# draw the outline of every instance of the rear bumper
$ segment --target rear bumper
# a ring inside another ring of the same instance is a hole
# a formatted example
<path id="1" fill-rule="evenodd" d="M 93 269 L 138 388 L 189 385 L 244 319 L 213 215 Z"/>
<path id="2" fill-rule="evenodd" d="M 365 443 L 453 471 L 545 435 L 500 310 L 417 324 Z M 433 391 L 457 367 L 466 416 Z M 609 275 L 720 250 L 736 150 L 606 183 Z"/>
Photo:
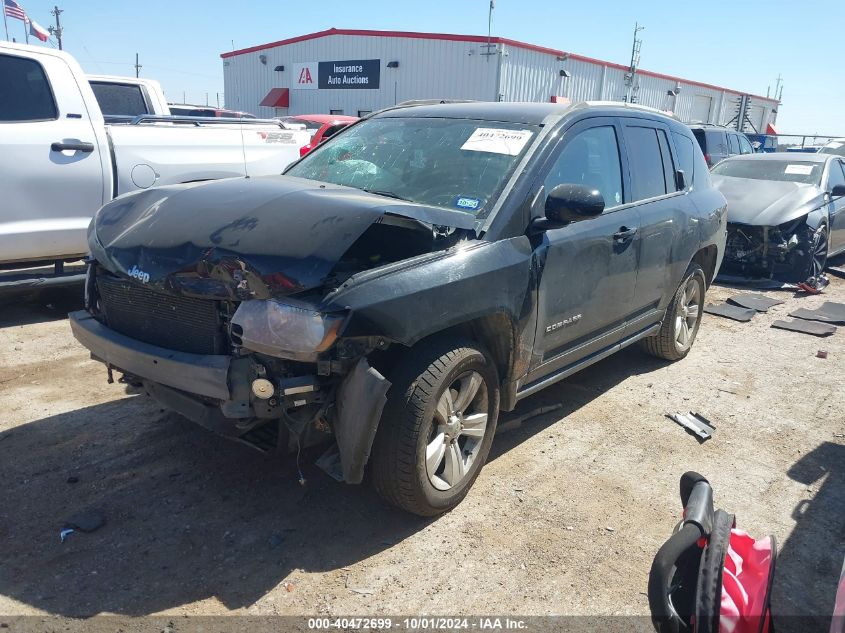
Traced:
<path id="1" fill-rule="evenodd" d="M 135 340 L 105 327 L 84 310 L 68 314 L 73 335 L 82 345 L 89 349 L 94 357 L 119 370 L 185 392 L 225 401 L 231 400 L 228 378 L 231 357 L 227 355 L 199 355 L 170 350 Z"/>

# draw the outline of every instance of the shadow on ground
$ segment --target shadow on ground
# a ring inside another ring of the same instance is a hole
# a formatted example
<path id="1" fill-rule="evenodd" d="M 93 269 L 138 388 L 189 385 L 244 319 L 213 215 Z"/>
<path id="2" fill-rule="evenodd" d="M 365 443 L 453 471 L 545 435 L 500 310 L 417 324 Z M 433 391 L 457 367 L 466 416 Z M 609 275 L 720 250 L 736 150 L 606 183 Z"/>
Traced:
<path id="1" fill-rule="evenodd" d="M 85 617 L 104 612 L 141 616 L 215 596 L 227 609 L 250 606 L 296 570 L 325 572 L 340 569 L 393 546 L 431 523 L 388 507 L 366 486 L 347 486 L 335 483 L 304 459 L 303 471 L 309 483 L 300 487 L 293 458 L 267 457 L 247 447 L 217 437 L 176 415 L 162 411 L 143 395 L 53 416 L 11 429 L 0 436 L 0 593 L 50 613 Z M 631 350 L 587 370 L 571 380 L 523 402 L 518 411 L 527 412 L 551 402 L 563 402 L 564 409 L 526 422 L 521 428 L 497 437 L 492 460 L 579 408 L 628 376 L 660 367 L 661 363 Z M 103 509 L 108 522 L 94 533 L 72 533 L 63 545 L 58 534 L 68 516 L 89 508 Z"/>
<path id="2" fill-rule="evenodd" d="M 76 284 L 65 287 L 0 295 L 0 328 L 53 321 L 66 318 L 69 312 L 82 309 L 84 300 L 83 296 L 84 292 L 82 284 Z"/>
<path id="3" fill-rule="evenodd" d="M 817 490 L 812 500 L 804 500 L 797 505 L 793 512 L 796 525 L 790 536 L 780 547 L 771 603 L 778 631 L 791 632 L 828 631 L 836 592 L 845 555 L 845 445 L 825 442 L 796 462 L 786 474 L 792 479 Z M 808 586 L 808 578 L 814 579 Z"/>

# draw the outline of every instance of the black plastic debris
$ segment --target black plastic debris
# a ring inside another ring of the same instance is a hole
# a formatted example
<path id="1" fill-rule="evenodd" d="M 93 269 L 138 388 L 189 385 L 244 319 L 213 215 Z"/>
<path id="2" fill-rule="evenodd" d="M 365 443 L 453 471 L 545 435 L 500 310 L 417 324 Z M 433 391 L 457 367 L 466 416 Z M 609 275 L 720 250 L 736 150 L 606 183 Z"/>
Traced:
<path id="1" fill-rule="evenodd" d="M 742 322 L 750 321 L 757 312 L 753 309 L 747 308 L 726 303 L 721 303 L 717 304 L 706 304 L 703 310 L 706 313 L 724 317 L 734 320 Z"/>
<path id="2" fill-rule="evenodd" d="M 87 533 L 95 531 L 104 525 L 106 521 L 105 515 L 101 510 L 95 509 L 88 509 L 75 514 L 68 519 L 65 524 L 65 528 L 70 528 Z"/>
<path id="3" fill-rule="evenodd" d="M 828 336 L 836 332 L 836 327 L 830 324 L 798 319 L 790 321 L 780 320 L 774 321 L 771 326 L 773 328 L 781 329 L 823 337 Z"/>
<path id="4" fill-rule="evenodd" d="M 749 278 L 736 275 L 727 275 L 719 274 L 717 280 L 720 284 L 730 286 L 760 290 L 789 290 L 797 288 L 796 284 L 770 279 Z"/>
<path id="5" fill-rule="evenodd" d="M 814 310 L 805 308 L 800 308 L 789 313 L 789 316 L 807 320 L 820 321 L 826 323 L 845 324 L 845 304 L 833 302 L 825 302 L 818 308 Z"/>
<path id="6" fill-rule="evenodd" d="M 743 294 L 730 297 L 727 300 L 728 303 L 742 307 L 765 313 L 769 308 L 785 303 L 782 300 L 774 299 L 758 294 Z"/>
<path id="7" fill-rule="evenodd" d="M 716 429 L 709 420 L 699 413 L 690 411 L 687 415 L 679 412 L 666 414 L 666 416 L 684 428 L 696 438 L 701 443 L 711 438 Z"/>

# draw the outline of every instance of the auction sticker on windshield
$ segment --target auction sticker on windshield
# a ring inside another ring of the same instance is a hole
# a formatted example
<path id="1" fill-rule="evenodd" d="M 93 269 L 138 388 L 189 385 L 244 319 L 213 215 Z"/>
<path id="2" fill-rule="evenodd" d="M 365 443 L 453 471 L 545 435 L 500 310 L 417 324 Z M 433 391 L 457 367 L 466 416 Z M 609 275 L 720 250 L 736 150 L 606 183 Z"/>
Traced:
<path id="1" fill-rule="evenodd" d="M 790 164 L 786 166 L 785 171 L 786 174 L 803 175 L 809 175 L 812 173 L 813 165 L 801 164 Z"/>
<path id="2" fill-rule="evenodd" d="M 495 153 L 516 156 L 520 153 L 532 136 L 533 132 L 529 130 L 513 130 L 494 128 L 477 128 L 461 147 L 462 150 Z"/>

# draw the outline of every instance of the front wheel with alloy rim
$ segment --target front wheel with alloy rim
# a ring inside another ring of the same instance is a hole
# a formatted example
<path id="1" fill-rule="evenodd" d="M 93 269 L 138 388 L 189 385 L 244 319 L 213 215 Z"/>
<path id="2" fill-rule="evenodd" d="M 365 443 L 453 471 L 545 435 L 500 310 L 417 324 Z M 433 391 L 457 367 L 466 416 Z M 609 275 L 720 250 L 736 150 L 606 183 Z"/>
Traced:
<path id="1" fill-rule="evenodd" d="M 691 348 L 699 329 L 703 308 L 706 285 L 704 272 L 698 264 L 692 263 L 687 271 L 667 309 L 661 328 L 655 335 L 643 339 L 642 346 L 649 354 L 668 360 L 679 360 L 685 357 Z"/>
<path id="2" fill-rule="evenodd" d="M 473 341 L 443 339 L 423 343 L 411 350 L 391 375 L 391 385 L 370 458 L 371 477 L 377 492 L 390 503 L 417 515 L 432 516 L 450 510 L 464 498 L 487 458 L 495 431 L 499 404 L 499 387 L 496 367 L 485 350 Z"/>
<path id="3" fill-rule="evenodd" d="M 813 234 L 810 246 L 810 260 L 807 273 L 808 278 L 818 278 L 823 272 L 826 266 L 828 251 L 828 234 L 826 224 L 821 224 Z"/>

